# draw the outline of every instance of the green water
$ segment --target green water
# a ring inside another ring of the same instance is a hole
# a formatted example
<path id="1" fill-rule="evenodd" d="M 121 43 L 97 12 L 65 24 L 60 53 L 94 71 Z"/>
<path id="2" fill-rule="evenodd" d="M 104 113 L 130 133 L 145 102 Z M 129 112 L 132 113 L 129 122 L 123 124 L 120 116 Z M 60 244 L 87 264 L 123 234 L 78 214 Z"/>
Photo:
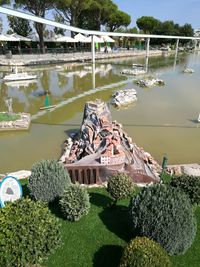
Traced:
<path id="1" fill-rule="evenodd" d="M 121 75 L 120 71 L 124 68 L 131 68 L 132 62 L 144 64 L 145 59 L 140 58 L 116 59 L 98 62 L 95 67 L 95 78 L 92 74 L 92 68 L 91 64 L 49 66 L 27 67 L 22 70 L 36 74 L 38 79 L 34 82 L 27 82 L 8 84 L 1 82 L 0 87 L 0 110 L 5 110 L 4 99 L 13 97 L 13 108 L 15 112 L 30 112 L 34 119 L 29 131 L 17 132 L 0 132 L 0 173 L 22 169 L 30 169 L 34 161 L 42 159 L 58 158 L 61 152 L 61 145 L 70 132 L 79 129 L 82 119 L 82 112 L 86 101 L 100 98 L 108 103 L 113 91 L 119 88 L 135 88 L 138 93 L 138 100 L 136 104 L 126 109 L 118 110 L 110 106 L 112 117 L 123 124 L 125 130 L 139 146 L 143 147 L 148 151 L 161 163 L 164 152 L 168 154 L 169 164 L 200 162 L 200 126 L 196 122 L 200 109 L 200 54 L 180 55 L 174 68 L 174 56 L 150 58 L 148 68 L 149 73 L 162 79 L 167 83 L 164 87 L 156 87 L 148 89 L 141 88 L 135 84 L 131 77 Z M 33 95 L 40 90 L 50 90 L 49 101 L 51 105 L 57 105 L 53 111 L 39 111 L 40 107 L 45 106 L 45 96 L 37 96 Z M 192 74 L 183 74 L 182 71 L 185 65 L 193 68 L 196 72 Z M 1 67 L 0 72 L 1 78 L 10 69 Z"/>

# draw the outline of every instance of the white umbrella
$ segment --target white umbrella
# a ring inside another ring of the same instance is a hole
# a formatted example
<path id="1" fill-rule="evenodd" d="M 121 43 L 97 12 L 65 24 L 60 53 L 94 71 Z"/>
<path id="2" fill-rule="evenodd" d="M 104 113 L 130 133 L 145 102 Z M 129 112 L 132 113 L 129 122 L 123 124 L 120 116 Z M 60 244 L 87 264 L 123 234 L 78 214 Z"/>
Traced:
<path id="1" fill-rule="evenodd" d="M 61 37 L 56 39 L 57 42 L 72 42 L 70 43 L 75 42 L 79 42 L 77 40 L 68 36 L 63 36 Z"/>
<path id="2" fill-rule="evenodd" d="M 104 40 L 103 39 L 98 37 L 94 35 L 94 42 L 97 43 L 104 43 Z M 87 42 L 91 42 L 92 41 L 92 37 L 90 36 L 86 38 L 87 40 Z"/>
<path id="3" fill-rule="evenodd" d="M 2 34 L 0 36 L 0 41 L 20 41 L 20 39 L 10 35 Z"/>
<path id="4" fill-rule="evenodd" d="M 80 33 L 79 33 L 73 38 L 77 41 L 75 42 L 88 42 L 87 37 L 86 37 Z"/>
<path id="5" fill-rule="evenodd" d="M 9 36 L 14 37 L 18 39 L 18 41 L 31 41 L 31 38 L 25 37 L 20 35 L 16 33 L 14 33 Z"/>
<path id="6" fill-rule="evenodd" d="M 110 42 L 108 43 L 112 42 L 115 42 L 115 40 L 108 36 L 101 36 L 101 39 L 105 40 L 103 41 L 106 42 Z"/>

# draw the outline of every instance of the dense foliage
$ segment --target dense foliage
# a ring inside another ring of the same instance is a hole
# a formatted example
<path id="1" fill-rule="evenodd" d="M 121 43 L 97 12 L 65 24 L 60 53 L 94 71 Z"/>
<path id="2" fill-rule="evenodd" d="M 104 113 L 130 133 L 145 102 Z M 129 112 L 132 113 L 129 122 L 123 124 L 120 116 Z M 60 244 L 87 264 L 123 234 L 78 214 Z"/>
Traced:
<path id="1" fill-rule="evenodd" d="M 0 209 L 0 266 L 8 267 L 13 266 L 27 266 L 27 264 L 33 264 L 38 263 L 45 259 L 49 254 L 53 252 L 55 248 L 59 246 L 60 242 L 60 226 L 57 219 L 52 215 L 48 208 L 44 203 L 39 201 L 37 202 L 31 200 L 27 198 L 23 200 L 23 198 L 12 203 L 8 203 L 4 208 Z"/>
<path id="2" fill-rule="evenodd" d="M 170 267 L 171 265 L 168 254 L 166 252 L 160 245 L 152 240 L 151 240 L 146 237 L 136 237 L 135 239 L 131 240 L 129 244 L 126 247 L 123 254 L 120 265 L 119 267 Z"/>
<path id="3" fill-rule="evenodd" d="M 127 197 L 131 196 L 132 193 L 134 189 L 133 184 L 131 177 L 130 177 L 124 173 L 120 173 L 110 177 L 108 180 L 107 186 L 107 190 L 114 200 L 116 202 L 121 199 L 127 198 Z"/>
<path id="4" fill-rule="evenodd" d="M 140 236 L 146 236 L 161 244 L 166 251 L 172 255 L 179 254 L 183 254 L 191 245 L 196 234 L 196 220 L 193 213 L 192 206 L 188 197 L 188 196 L 181 191 L 169 186 L 159 184 L 154 186 L 144 188 L 137 196 L 133 197 L 130 203 L 130 212 L 133 230 Z"/>
<path id="5" fill-rule="evenodd" d="M 66 188 L 71 184 L 70 178 L 67 172 L 61 164 L 60 164 L 55 160 L 42 160 L 35 163 L 34 164 L 31 171 L 31 175 L 28 182 L 28 187 L 30 190 L 31 195 L 37 200 L 41 200 L 45 201 L 50 202 L 54 201 L 56 198 L 61 196 Z"/>
<path id="6" fill-rule="evenodd" d="M 184 191 L 189 197 L 193 205 L 194 204 L 199 204 L 200 202 L 200 177 L 197 177 L 184 175 L 180 177 L 172 177 L 174 178 L 170 181 L 170 185 L 173 187 L 178 188 Z"/>
<path id="7" fill-rule="evenodd" d="M 63 195 L 59 202 L 60 204 L 63 217 L 70 221 L 78 221 L 83 215 L 87 215 L 89 211 L 90 207 L 89 194 L 88 194 L 86 189 L 77 184 L 73 184 L 70 186 L 65 190 Z"/>
<path id="8" fill-rule="evenodd" d="M 24 19 L 12 16 L 8 16 L 9 27 L 11 28 L 13 33 L 17 33 L 18 34 L 27 37 L 25 36 L 29 36 L 29 35 L 32 31 L 32 29 L 30 25 L 29 20 Z"/>

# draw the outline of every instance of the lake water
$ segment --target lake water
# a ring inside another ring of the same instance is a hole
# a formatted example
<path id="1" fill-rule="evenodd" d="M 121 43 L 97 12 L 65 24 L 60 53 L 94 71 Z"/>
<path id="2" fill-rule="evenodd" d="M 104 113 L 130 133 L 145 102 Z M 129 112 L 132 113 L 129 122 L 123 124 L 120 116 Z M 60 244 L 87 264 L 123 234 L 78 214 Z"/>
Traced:
<path id="1" fill-rule="evenodd" d="M 29 131 L 0 132 L 0 173 L 22 169 L 30 169 L 34 161 L 42 159 L 58 158 L 60 156 L 62 143 L 67 138 L 69 133 L 79 129 L 82 119 L 82 114 L 85 102 L 99 98 L 109 103 L 112 92 L 117 89 L 128 88 L 136 88 L 138 95 L 138 102 L 126 109 L 117 109 L 109 104 L 113 120 L 123 123 L 125 130 L 139 146 L 150 152 L 160 164 L 164 153 L 168 155 L 168 163 L 171 164 L 200 162 L 200 125 L 196 122 L 200 109 L 200 55 L 196 54 L 179 55 L 175 67 L 174 56 L 149 58 L 148 72 L 154 76 L 162 79 L 166 82 L 165 86 L 146 89 L 136 85 L 132 77 L 121 75 L 120 71 L 124 68 L 131 68 L 132 63 L 145 63 L 145 59 L 140 58 L 116 59 L 96 62 L 95 75 L 90 64 L 71 64 L 48 66 L 29 67 L 22 69 L 37 75 L 37 80 L 33 82 L 27 82 L 8 84 L 1 82 L 0 87 L 0 111 L 5 110 L 4 99 L 13 97 L 13 108 L 15 112 L 29 112 L 34 117 Z M 51 105 L 57 105 L 53 111 L 39 111 L 40 107 L 45 106 L 45 96 L 34 96 L 42 90 L 50 90 L 49 100 Z M 181 73 L 186 65 L 194 69 L 196 73 L 190 74 Z M 10 69 L 1 67 L 0 72 L 1 77 Z"/>

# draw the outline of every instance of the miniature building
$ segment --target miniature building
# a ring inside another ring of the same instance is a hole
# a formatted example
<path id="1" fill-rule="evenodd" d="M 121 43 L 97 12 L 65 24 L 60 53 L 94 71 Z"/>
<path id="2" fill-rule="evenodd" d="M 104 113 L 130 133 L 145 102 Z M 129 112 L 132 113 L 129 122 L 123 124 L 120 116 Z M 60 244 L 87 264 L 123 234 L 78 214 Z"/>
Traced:
<path id="1" fill-rule="evenodd" d="M 69 172 L 72 182 L 77 182 L 85 184 L 92 184 L 105 182 L 109 176 L 114 174 L 117 172 L 126 172 L 132 177 L 134 182 L 141 183 L 158 182 L 159 180 L 158 174 L 159 166 L 153 158 L 142 149 L 136 146 L 136 144 L 132 143 L 132 138 L 128 137 L 127 133 L 122 130 L 122 125 L 116 122 L 117 121 L 112 122 L 110 112 L 106 104 L 100 100 L 92 101 L 86 103 L 83 116 L 83 121 L 80 129 L 80 133 L 65 143 L 64 153 L 61 158 L 61 161 Z"/>

